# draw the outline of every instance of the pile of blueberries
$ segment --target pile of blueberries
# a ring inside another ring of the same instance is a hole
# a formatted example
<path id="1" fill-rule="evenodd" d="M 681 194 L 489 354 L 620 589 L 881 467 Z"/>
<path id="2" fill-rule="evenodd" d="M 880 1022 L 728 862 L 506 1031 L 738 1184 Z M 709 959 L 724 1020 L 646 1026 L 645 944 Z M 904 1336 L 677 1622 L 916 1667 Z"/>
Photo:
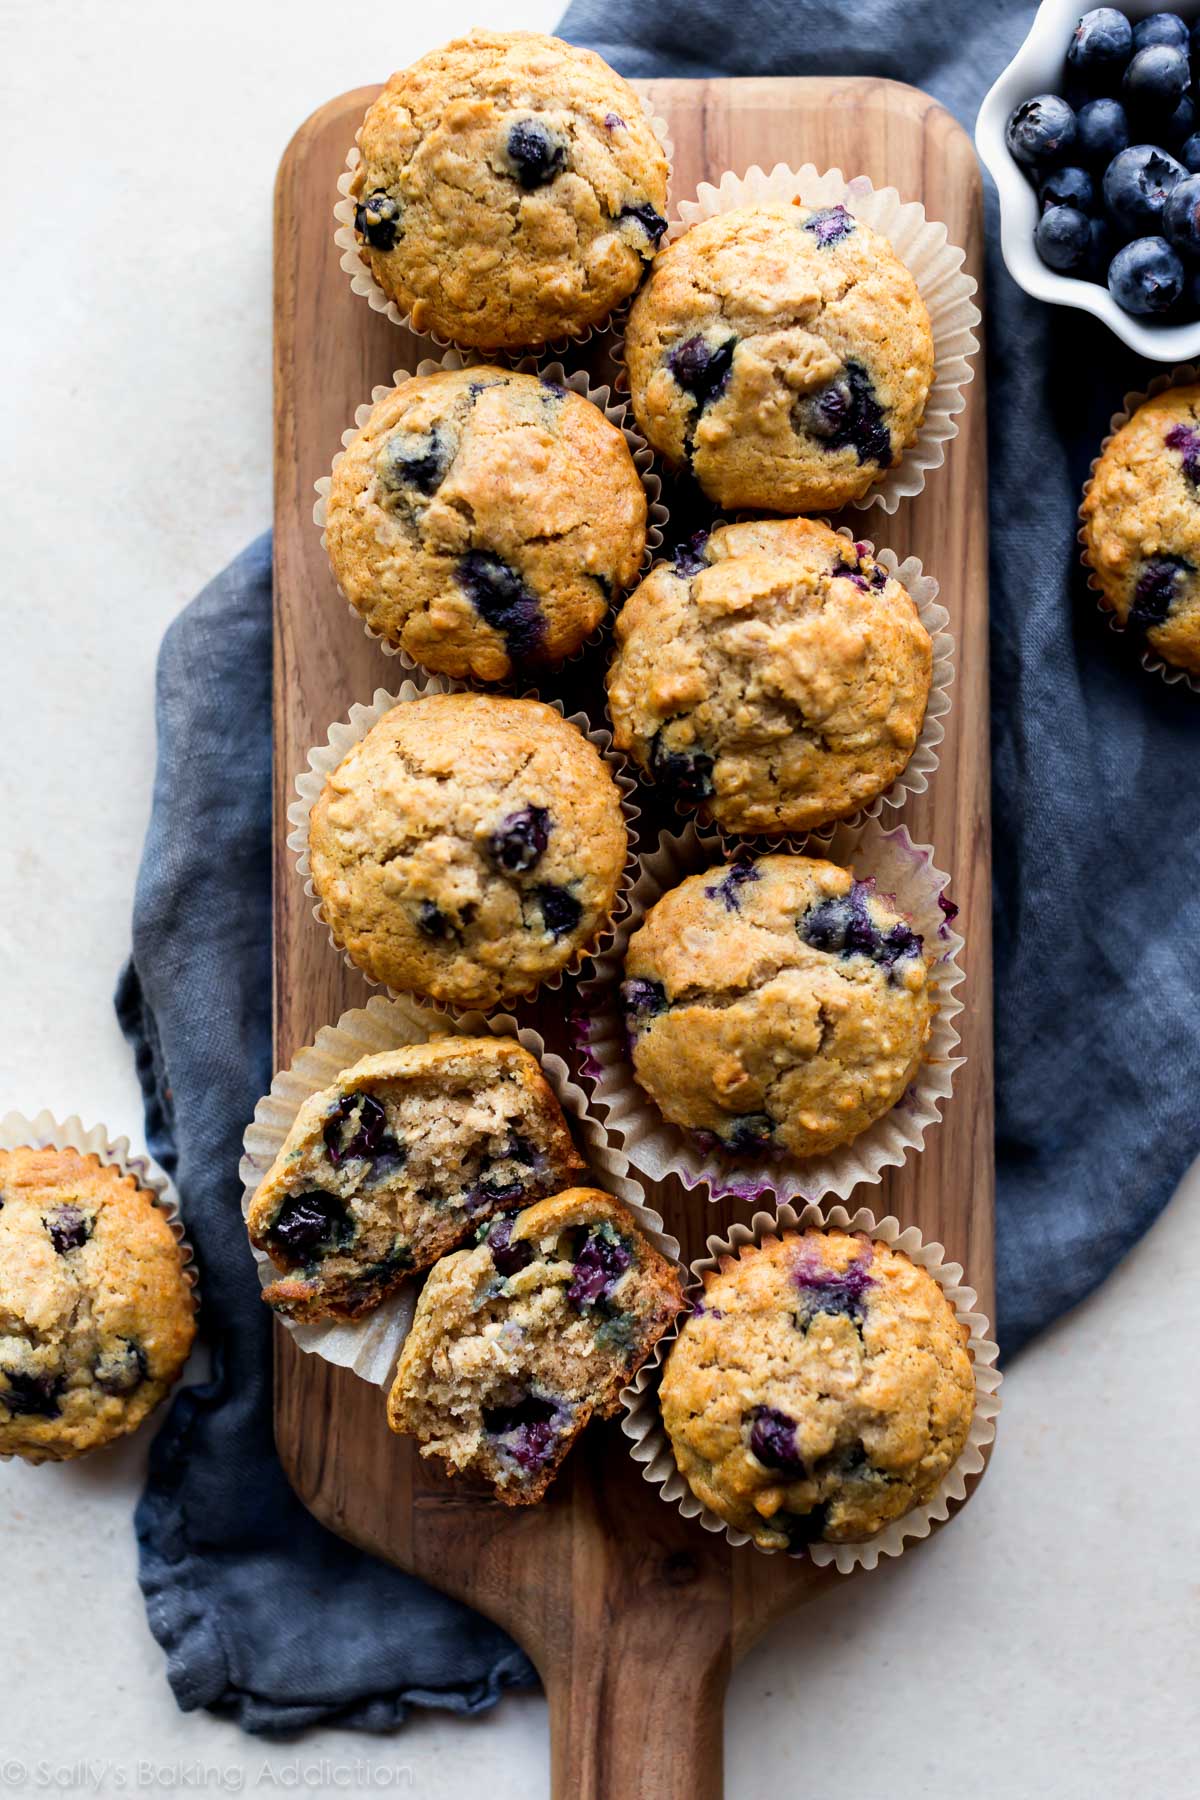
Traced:
<path id="1" fill-rule="evenodd" d="M 1042 261 L 1057 272 L 1106 283 L 1116 302 L 1131 315 L 1189 318 L 1200 312 L 1200 93 L 1193 84 L 1193 58 L 1200 73 L 1200 20 L 1191 28 L 1176 13 L 1158 12 L 1132 23 L 1119 9 L 1100 7 L 1085 13 L 1076 26 L 1066 57 L 1063 96 L 1046 93 L 1020 103 L 1010 116 L 1006 144 L 1036 187 L 1041 209 L 1034 240 Z"/>

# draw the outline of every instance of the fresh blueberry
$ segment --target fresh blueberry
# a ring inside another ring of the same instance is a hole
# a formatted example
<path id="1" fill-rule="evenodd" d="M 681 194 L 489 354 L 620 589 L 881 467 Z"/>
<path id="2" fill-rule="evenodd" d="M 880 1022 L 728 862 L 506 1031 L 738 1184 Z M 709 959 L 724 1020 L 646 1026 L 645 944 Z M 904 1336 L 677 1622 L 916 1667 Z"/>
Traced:
<path id="1" fill-rule="evenodd" d="M 1152 112 L 1157 118 L 1173 113 L 1187 89 L 1190 79 L 1190 68 L 1187 55 L 1179 48 L 1161 44 L 1137 51 L 1125 70 L 1122 89 L 1126 105 L 1143 113 Z"/>
<path id="2" fill-rule="evenodd" d="M 1006 130 L 1006 142 L 1011 153 L 1018 162 L 1027 167 L 1047 166 L 1063 158 L 1074 145 L 1077 129 L 1074 111 L 1064 99 L 1054 94 L 1042 94 L 1020 103 L 1010 116 Z"/>
<path id="3" fill-rule="evenodd" d="M 547 849 L 550 829 L 550 813 L 545 807 L 529 806 L 507 815 L 495 831 L 487 839 L 486 855 L 493 866 L 504 873 L 522 873 L 534 867 Z"/>
<path id="4" fill-rule="evenodd" d="M 577 1310 L 582 1311 L 606 1299 L 621 1277 L 632 1264 L 633 1256 L 627 1244 L 607 1225 L 602 1225 L 589 1233 L 574 1261 L 574 1272 L 566 1293 L 567 1303 Z"/>
<path id="5" fill-rule="evenodd" d="M 706 897 L 722 899 L 726 912 L 738 912 L 740 908 L 740 890 L 744 885 L 760 880 L 760 872 L 754 862 L 738 862 L 733 865 L 719 882 L 704 889 Z"/>
<path id="6" fill-rule="evenodd" d="M 1155 145 L 1143 143 L 1126 148 L 1109 163 L 1103 178 L 1103 190 L 1106 206 L 1116 221 L 1128 232 L 1140 235 L 1158 229 L 1167 197 L 1187 174 L 1181 163 Z"/>
<path id="7" fill-rule="evenodd" d="M 148 1361 L 142 1348 L 131 1340 L 122 1339 L 118 1348 L 104 1353 L 95 1364 L 93 1373 L 96 1384 L 107 1394 L 117 1396 L 131 1393 L 147 1378 L 149 1371 Z"/>
<path id="8" fill-rule="evenodd" d="M 1160 12 L 1145 16 L 1133 25 L 1133 46 L 1136 53 L 1154 46 L 1163 45 L 1182 50 L 1186 55 L 1189 45 L 1189 34 L 1187 25 L 1178 15 L 1168 12 Z"/>
<path id="9" fill-rule="evenodd" d="M 770 1148 L 773 1142 L 774 1122 L 767 1114 L 746 1114 L 734 1118 L 724 1132 L 722 1141 L 727 1149 L 736 1154 L 758 1154 Z"/>
<path id="10" fill-rule="evenodd" d="M 432 496 L 441 484 L 453 459 L 454 447 L 441 427 L 436 425 L 426 432 L 395 431 L 386 441 L 376 461 L 377 476 L 385 490 L 394 493 L 414 488 L 425 496 Z"/>
<path id="11" fill-rule="evenodd" d="M 1180 297 L 1184 286 L 1184 269 L 1181 260 L 1165 239 L 1159 236 L 1145 236 L 1134 240 L 1117 251 L 1109 267 L 1108 286 L 1118 304 L 1127 312 L 1137 315 L 1155 315 L 1168 311 Z"/>
<path id="12" fill-rule="evenodd" d="M 804 223 L 804 229 L 815 236 L 819 245 L 824 246 L 840 242 L 855 230 L 856 224 L 854 218 L 843 205 L 836 205 L 814 212 Z"/>
<path id="13" fill-rule="evenodd" d="M 1056 207 L 1070 207 L 1084 213 L 1091 213 L 1095 202 L 1095 189 L 1091 175 L 1083 168 L 1068 166 L 1050 172 L 1039 189 L 1039 201 L 1043 211 Z"/>
<path id="14" fill-rule="evenodd" d="M 508 652 L 513 661 L 519 663 L 536 655 L 544 644 L 546 625 L 542 610 L 536 598 L 526 587 L 520 575 L 499 557 L 487 551 L 472 550 L 459 560 L 456 577 L 481 617 L 504 637 Z"/>
<path id="15" fill-rule="evenodd" d="M 1179 159 L 1185 168 L 1191 173 L 1200 173 L 1200 133 L 1195 133 L 1185 140 L 1179 151 Z"/>
<path id="16" fill-rule="evenodd" d="M 556 884 L 544 883 L 537 886 L 534 890 L 544 928 L 556 940 L 575 930 L 582 916 L 582 905 L 566 888 Z"/>
<path id="17" fill-rule="evenodd" d="M 354 1237 L 355 1227 L 350 1209 L 340 1196 L 322 1190 L 313 1190 L 286 1197 L 267 1234 L 273 1247 L 298 1261 L 306 1261 L 315 1254 L 342 1247 Z"/>
<path id="18" fill-rule="evenodd" d="M 649 202 L 623 207 L 618 215 L 619 219 L 632 218 L 640 225 L 650 243 L 657 248 L 667 228 L 667 221 Z"/>
<path id="19" fill-rule="evenodd" d="M 1114 7 L 1100 7 L 1085 13 L 1076 25 L 1067 54 L 1067 69 L 1090 89 L 1099 90 L 1114 86 L 1134 50 L 1133 31 L 1128 18 Z"/>
<path id="20" fill-rule="evenodd" d="M 384 252 L 391 251 L 395 245 L 401 215 L 399 203 L 383 190 L 375 190 L 355 207 L 355 230 L 371 248 Z"/>
<path id="21" fill-rule="evenodd" d="M 651 746 L 651 772 L 654 778 L 670 787 L 679 798 L 695 801 L 710 797 L 714 791 L 712 780 L 714 761 L 711 755 L 697 749 L 672 750 L 663 742 L 662 731 L 656 733 Z"/>
<path id="22" fill-rule="evenodd" d="M 517 121 L 510 128 L 507 140 L 507 154 L 517 180 L 522 188 L 529 191 L 549 183 L 566 168 L 566 147 L 562 140 L 538 119 L 530 118 Z"/>
<path id="23" fill-rule="evenodd" d="M 621 985 L 621 997 L 626 1017 L 634 1021 L 660 1014 L 668 1008 L 664 985 L 658 981 L 642 978 L 630 978 Z"/>
<path id="24" fill-rule="evenodd" d="M 892 457 L 891 436 L 867 370 L 855 360 L 846 363 L 842 374 L 814 394 L 803 396 L 794 409 L 797 425 L 821 441 L 828 450 L 853 447 L 861 465 L 872 461 L 888 467 Z"/>
<path id="25" fill-rule="evenodd" d="M 805 1466 L 796 1444 L 797 1422 L 781 1410 L 760 1406 L 754 1411 L 749 1437 L 749 1447 L 752 1453 L 764 1467 L 793 1475 L 804 1475 Z"/>
<path id="26" fill-rule="evenodd" d="M 1161 134 L 1164 142 L 1174 150 L 1186 143 L 1195 132 L 1197 121 L 1197 109 L 1191 94 L 1185 94 L 1163 127 Z"/>
<path id="27" fill-rule="evenodd" d="M 1091 250 L 1090 222 L 1085 214 L 1072 206 L 1053 206 L 1041 216 L 1035 229 L 1034 240 L 1039 257 L 1048 267 L 1062 273 L 1080 273 L 1089 262 Z"/>
<path id="28" fill-rule="evenodd" d="M 1200 18 L 1191 26 L 1190 35 L 1190 48 L 1192 59 L 1200 62 Z"/>
<path id="29" fill-rule="evenodd" d="M 1163 225 L 1165 236 L 1175 248 L 1193 257 L 1200 257 L 1200 175 L 1189 175 L 1177 185 L 1169 196 L 1163 211 Z"/>
<path id="30" fill-rule="evenodd" d="M 498 1273 L 507 1279 L 529 1265 L 533 1258 L 533 1246 L 526 1240 L 512 1241 L 513 1219 L 504 1216 L 491 1226 L 487 1240 L 494 1265 Z"/>
<path id="31" fill-rule="evenodd" d="M 1128 146 L 1130 139 L 1128 120 L 1123 106 L 1115 98 L 1096 98 L 1082 105 L 1077 115 L 1077 135 L 1076 148 L 1082 159 L 1096 166 L 1103 167 Z"/>
<path id="32" fill-rule="evenodd" d="M 714 345 L 700 335 L 696 335 L 673 347 L 666 357 L 666 365 L 678 385 L 691 395 L 701 411 L 724 391 L 730 376 L 737 340 L 733 335 Z"/>
<path id="33" fill-rule="evenodd" d="M 83 1246 L 91 1236 L 92 1222 L 77 1206 L 64 1204 L 45 1220 L 46 1227 L 56 1252 L 61 1256 Z"/>
<path id="34" fill-rule="evenodd" d="M 513 1405 L 485 1409 L 483 1416 L 484 1427 L 489 1435 L 499 1440 L 503 1449 L 527 1472 L 533 1472 L 550 1460 L 566 1420 L 565 1410 L 555 1402 L 529 1393 Z"/>
<path id="35" fill-rule="evenodd" d="M 709 565 L 704 550 L 709 538 L 709 532 L 702 530 L 697 532 L 690 538 L 675 548 L 673 559 L 673 565 L 676 573 L 683 578 L 691 577 L 703 571 Z"/>
<path id="36" fill-rule="evenodd" d="M 1167 617 L 1187 577 L 1195 572 L 1193 565 L 1183 557 L 1167 556 L 1147 561 L 1135 587 L 1133 604 L 1127 621 L 1131 627 L 1146 630 L 1162 624 Z"/>
<path id="37" fill-rule="evenodd" d="M 7 1384 L 7 1389 L 0 1389 L 0 1407 L 6 1407 L 12 1416 L 58 1417 L 60 1410 L 60 1398 L 64 1385 L 63 1376 L 41 1375 L 3 1368 L 0 1372 Z"/>
<path id="38" fill-rule="evenodd" d="M 1180 424 L 1171 428 L 1165 435 L 1165 443 L 1168 448 L 1181 454 L 1183 472 L 1188 480 L 1200 486 L 1200 428 Z"/>

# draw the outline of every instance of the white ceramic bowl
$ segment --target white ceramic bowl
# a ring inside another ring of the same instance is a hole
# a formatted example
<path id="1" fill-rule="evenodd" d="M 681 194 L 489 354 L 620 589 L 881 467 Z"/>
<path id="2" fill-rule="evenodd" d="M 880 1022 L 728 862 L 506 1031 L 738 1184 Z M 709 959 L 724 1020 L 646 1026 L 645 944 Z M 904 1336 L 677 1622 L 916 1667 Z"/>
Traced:
<path id="1" fill-rule="evenodd" d="M 1062 92 L 1065 57 L 1075 24 L 1093 0 L 1043 0 L 1021 49 L 988 92 L 978 115 L 975 137 L 979 155 L 995 181 L 1000 198 L 1002 255 L 1009 271 L 1022 290 L 1042 300 L 1083 309 L 1103 320 L 1126 345 L 1146 358 L 1173 364 L 1200 358 L 1200 323 L 1162 323 L 1136 317 L 1121 310 L 1104 285 L 1054 272 L 1040 261 L 1033 240 L 1039 210 L 1035 190 L 1005 144 L 1005 126 L 1018 102 L 1044 92 Z M 1134 20 L 1152 12 L 1171 9 L 1171 0 L 1108 0 Z M 1194 3 L 1176 8 L 1186 18 L 1194 17 L 1199 9 Z"/>

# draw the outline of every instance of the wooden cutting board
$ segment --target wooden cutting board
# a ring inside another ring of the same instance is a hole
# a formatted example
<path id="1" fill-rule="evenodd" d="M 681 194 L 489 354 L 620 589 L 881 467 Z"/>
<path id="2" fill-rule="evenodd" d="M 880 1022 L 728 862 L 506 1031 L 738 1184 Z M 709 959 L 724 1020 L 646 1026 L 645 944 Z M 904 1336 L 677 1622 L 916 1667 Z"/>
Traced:
<path id="1" fill-rule="evenodd" d="M 661 1502 L 631 1461 L 616 1422 L 591 1428 L 542 1506 L 506 1510 L 464 1483 L 452 1484 L 385 1428 L 382 1393 L 296 1348 L 276 1331 L 276 1432 L 282 1460 L 300 1497 L 329 1528 L 481 1609 L 506 1626 L 534 1658 L 549 1695 L 555 1800 L 713 1800 L 722 1793 L 722 1696 L 732 1664 L 780 1616 L 844 1576 L 727 1545 Z M 352 293 L 331 238 L 335 181 L 374 88 L 334 99 L 301 126 L 280 164 L 275 207 L 275 1048 L 279 1066 L 369 991 L 328 947 L 285 847 L 287 805 L 307 751 L 352 704 L 403 678 L 338 600 L 312 519 L 313 481 L 327 471 L 355 408 L 396 369 L 439 352 L 393 326 Z M 923 1154 L 852 1197 L 943 1242 L 992 1315 L 993 1144 L 985 411 L 981 356 L 958 437 L 922 495 L 895 514 L 851 514 L 858 534 L 920 558 L 939 579 L 956 641 L 956 676 L 941 763 L 926 795 L 909 801 L 903 816 L 915 838 L 934 843 L 966 936 L 963 1035 L 967 1064 Z M 980 173 L 966 133 L 925 93 L 881 80 L 756 79 L 638 83 L 674 136 L 674 200 L 727 169 L 810 162 L 892 185 L 944 223 L 980 279 L 983 223 Z M 690 1260 L 703 1252 L 705 1237 L 752 1209 L 690 1197 L 674 1180 L 647 1190 Z M 565 991 L 522 1011 L 556 1049 L 564 1046 Z"/>

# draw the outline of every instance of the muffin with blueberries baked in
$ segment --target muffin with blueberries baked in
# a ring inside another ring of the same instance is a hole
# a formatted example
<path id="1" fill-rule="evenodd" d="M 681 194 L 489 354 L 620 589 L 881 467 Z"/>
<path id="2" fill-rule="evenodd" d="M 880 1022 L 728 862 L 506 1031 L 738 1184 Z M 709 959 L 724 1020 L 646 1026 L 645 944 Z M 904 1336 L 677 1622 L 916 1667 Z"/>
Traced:
<path id="1" fill-rule="evenodd" d="M 662 1414 L 678 1467 L 695 1496 L 728 1524 L 747 1533 L 760 1548 L 796 1550 L 811 1542 L 860 1543 L 931 1498 L 966 1446 L 976 1397 L 967 1333 L 935 1278 L 901 1252 L 861 1234 L 815 1229 L 785 1232 L 726 1256 L 704 1276 L 703 1294 L 671 1347 L 659 1392 Z"/>
<path id="2" fill-rule="evenodd" d="M 423 1456 L 442 1459 L 451 1471 L 483 1479 L 506 1505 L 538 1502 L 591 1417 L 605 1418 L 618 1411 L 619 1395 L 679 1312 L 683 1303 L 681 1271 L 652 1244 L 629 1209 L 614 1197 L 593 1188 L 573 1188 L 480 1228 L 480 1242 L 437 1262 L 422 1291 L 411 1331 L 405 1341 L 388 1403 L 391 1430 L 416 1436 Z"/>
<path id="3" fill-rule="evenodd" d="M 368 110 L 359 137 L 360 160 L 350 188 L 359 253 L 379 286 L 411 320 L 413 329 L 486 350 L 535 346 L 560 337 L 577 337 L 601 322 L 635 290 L 666 228 L 668 163 L 636 94 L 597 54 L 538 33 L 474 31 L 395 74 Z"/>
<path id="4" fill-rule="evenodd" d="M 165 1214 L 129 1174 L 73 1149 L 23 1147 L 0 1151 L 0 1451 L 34 1463 L 79 1457 L 135 1430 L 171 1389 L 183 1369 L 195 1336 L 194 1302 L 180 1247 Z"/>
<path id="5" fill-rule="evenodd" d="M 334 939 L 367 975 L 393 989 L 464 1007 L 488 1007 L 526 994 L 580 960 L 606 928 L 616 904 L 628 846 L 618 787 L 598 749 L 553 707 L 534 700 L 465 693 L 427 694 L 396 706 L 380 719 L 328 777 L 312 811 L 308 836 L 313 884 Z"/>
<path id="6" fill-rule="evenodd" d="M 646 541 L 647 497 L 624 435 L 593 403 L 553 381 L 484 366 L 410 379 L 381 397 L 334 466 L 326 512 L 325 541 L 339 586 L 371 627 L 425 666 L 448 675 L 492 681 L 560 662 L 584 645 L 610 606 L 636 579 Z"/>
<path id="7" fill-rule="evenodd" d="M 668 1121 L 708 1137 L 733 1154 L 803 1158 L 824 1154 L 852 1141 L 900 1100 L 916 1073 L 932 1027 L 933 1005 L 922 938 L 895 908 L 846 868 L 813 856 L 773 855 L 693 873 L 657 900 L 628 941 L 621 992 L 635 1078 Z"/>
<path id="8" fill-rule="evenodd" d="M 745 834 L 804 832 L 850 815 L 889 789 L 911 758 L 922 728 L 931 683 L 932 643 L 909 593 L 868 551 L 814 520 L 752 521 L 719 528 L 653 568 L 625 604 L 616 621 L 616 650 L 607 679 L 615 745 L 632 756 L 644 774 L 682 803 L 699 803 L 723 829 Z"/>
<path id="9" fill-rule="evenodd" d="M 584 1171 L 559 1105 L 535 1057 L 513 1039 L 451 1034 L 363 1058 L 303 1104 L 270 1170 L 256 1191 L 246 1220 L 252 1244 L 268 1254 L 281 1273 L 262 1295 L 278 1312 L 295 1319 L 354 1318 L 373 1309 L 406 1280 L 467 1239 L 491 1216 L 569 1187 Z"/>
<path id="10" fill-rule="evenodd" d="M 1200 676 L 1200 386 L 1178 386 L 1144 402 L 1105 448 L 1097 464 L 1083 506 L 1085 552 L 1105 606 L 1137 640 L 1168 663 Z"/>
<path id="11" fill-rule="evenodd" d="M 626 349 L 633 407 L 640 430 L 671 466 L 689 468 L 707 497 L 720 506 L 794 513 L 834 509 L 865 495 L 899 460 L 918 435 L 934 373 L 933 339 L 926 309 L 915 280 L 885 239 L 841 205 L 815 209 L 792 203 L 746 206 L 699 221 L 660 253 L 629 315 Z"/>

